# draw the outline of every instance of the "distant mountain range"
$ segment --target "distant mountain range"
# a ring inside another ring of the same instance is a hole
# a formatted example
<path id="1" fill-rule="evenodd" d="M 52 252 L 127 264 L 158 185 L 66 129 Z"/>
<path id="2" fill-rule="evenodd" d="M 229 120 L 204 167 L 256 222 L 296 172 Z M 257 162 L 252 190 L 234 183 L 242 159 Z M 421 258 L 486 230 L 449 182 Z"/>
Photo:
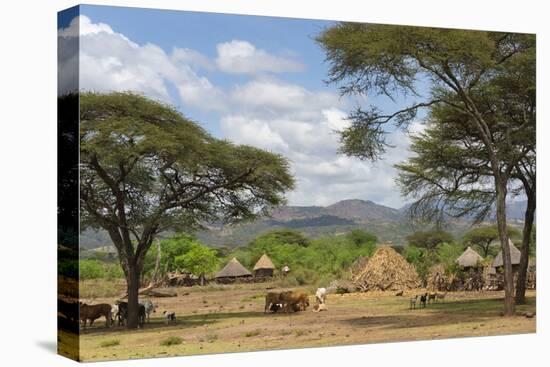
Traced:
<path id="1" fill-rule="evenodd" d="M 222 246 L 233 247 L 243 245 L 262 233 L 271 229 L 280 228 L 289 228 L 298 230 L 311 237 L 317 237 L 327 235 L 342 235 L 353 229 L 359 228 L 377 235 L 380 242 L 391 242 L 398 245 L 405 245 L 405 237 L 416 230 L 427 229 L 412 225 L 407 221 L 406 211 L 408 206 L 397 209 L 378 204 L 368 200 L 351 199 L 340 201 L 326 207 L 318 206 L 283 206 L 274 210 L 270 217 L 230 226 L 212 226 L 208 230 L 197 233 L 199 239 L 212 246 Z M 81 236 L 82 247 L 93 248 L 111 243 L 106 233 L 99 231 L 85 230 Z M 511 222 L 517 222 L 522 220 L 526 204 L 525 200 L 509 203 L 507 210 L 508 217 Z M 453 220 L 450 224 L 448 230 L 456 236 L 461 236 L 470 224 L 465 220 Z"/>

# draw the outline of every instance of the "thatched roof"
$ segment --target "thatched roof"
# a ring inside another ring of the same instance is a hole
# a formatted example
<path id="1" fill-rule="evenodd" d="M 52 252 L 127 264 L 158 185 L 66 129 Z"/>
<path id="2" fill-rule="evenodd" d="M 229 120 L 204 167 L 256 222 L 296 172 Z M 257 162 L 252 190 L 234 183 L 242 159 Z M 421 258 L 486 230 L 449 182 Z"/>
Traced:
<path id="1" fill-rule="evenodd" d="M 227 263 L 225 267 L 216 274 L 215 278 L 234 277 L 253 276 L 235 257 Z"/>
<path id="2" fill-rule="evenodd" d="M 483 258 L 474 250 L 470 247 L 468 247 L 461 255 L 456 261 L 457 264 L 463 267 L 472 267 L 476 266 L 481 262 L 483 261 Z"/>
<path id="3" fill-rule="evenodd" d="M 517 265 L 520 263 L 521 253 L 514 245 L 510 239 L 509 240 L 509 244 L 511 257 L 511 261 L 512 265 Z M 491 266 L 495 268 L 498 267 L 503 266 L 503 262 L 502 249 L 498 254 L 493 261 Z"/>
<path id="4" fill-rule="evenodd" d="M 265 254 L 264 253 L 256 263 L 253 269 L 255 271 L 261 269 L 275 269 L 275 267 L 270 258 Z"/>

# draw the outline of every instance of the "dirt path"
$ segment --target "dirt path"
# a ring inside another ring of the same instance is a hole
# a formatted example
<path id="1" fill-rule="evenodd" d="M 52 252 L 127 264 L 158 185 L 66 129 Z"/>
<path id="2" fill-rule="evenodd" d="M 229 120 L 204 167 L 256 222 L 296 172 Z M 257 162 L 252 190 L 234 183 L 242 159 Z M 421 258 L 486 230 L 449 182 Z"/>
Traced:
<path id="1" fill-rule="evenodd" d="M 518 316 L 504 319 L 500 315 L 503 294 L 499 292 L 477 292 L 448 294 L 446 302 L 433 304 L 424 309 L 409 310 L 408 294 L 398 298 L 388 293 L 357 293 L 341 295 L 329 295 L 327 301 L 328 311 L 319 313 L 309 311 L 290 314 L 263 314 L 265 285 L 251 285 L 237 288 L 216 289 L 205 291 L 197 287 L 177 289 L 178 297 L 155 299 L 160 307 L 150 322 L 142 329 L 130 331 L 117 327 L 105 329 L 100 319 L 97 327 L 84 331 L 81 340 L 81 359 L 87 361 L 230 352 L 384 342 L 457 337 L 498 335 L 536 332 L 536 320 Z M 518 306 L 518 312 L 535 311 L 535 292 L 531 290 L 528 294 L 528 305 Z M 161 317 L 164 310 L 177 312 L 177 325 L 166 325 Z M 161 347 L 160 343 L 170 337 L 181 338 L 181 344 Z M 94 303 L 105 302 L 113 303 L 112 299 L 94 299 Z"/>

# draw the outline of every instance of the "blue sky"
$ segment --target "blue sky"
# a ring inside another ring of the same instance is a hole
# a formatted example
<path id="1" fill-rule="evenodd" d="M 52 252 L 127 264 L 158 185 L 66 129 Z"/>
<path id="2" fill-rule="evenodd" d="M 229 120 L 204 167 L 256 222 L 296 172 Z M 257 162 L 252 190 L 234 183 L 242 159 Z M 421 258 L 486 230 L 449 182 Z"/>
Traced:
<path id="1" fill-rule="evenodd" d="M 327 21 L 114 7 L 82 5 L 79 19 L 77 7 L 59 15 L 59 43 L 75 35 L 72 31 L 79 28 L 80 42 L 80 89 L 101 91 L 134 90 L 176 106 L 183 114 L 199 123 L 216 136 L 283 154 L 289 158 L 298 183 L 297 189 L 288 195 L 289 203 L 295 205 L 328 205 L 343 199 L 366 199 L 396 207 L 403 205 L 394 181 L 396 173 L 392 166 L 408 156 L 409 137 L 400 131 L 390 131 L 390 140 L 397 146 L 384 161 L 373 164 L 337 155 L 338 144 L 336 131 L 347 126 L 346 115 L 357 103 L 366 104 L 364 98 L 340 98 L 336 86 L 325 84 L 328 68 L 323 51 L 314 41 L 314 36 L 334 23 Z M 368 102 L 384 110 L 392 110 L 402 105 L 403 101 L 395 104 L 384 97 L 369 96 Z M 420 130 L 420 124 L 414 124 L 413 130 Z M 60 60 L 61 71 L 64 60 Z"/>

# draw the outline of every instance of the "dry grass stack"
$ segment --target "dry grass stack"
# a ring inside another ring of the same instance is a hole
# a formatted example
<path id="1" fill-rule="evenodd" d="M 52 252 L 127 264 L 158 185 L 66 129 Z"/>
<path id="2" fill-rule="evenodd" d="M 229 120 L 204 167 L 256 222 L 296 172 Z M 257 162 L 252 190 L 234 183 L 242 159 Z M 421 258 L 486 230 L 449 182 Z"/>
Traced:
<path id="1" fill-rule="evenodd" d="M 358 280 L 366 266 L 369 260 L 368 256 L 361 256 L 355 260 L 351 265 L 350 268 L 351 276 L 351 280 L 354 282 Z"/>
<path id="2" fill-rule="evenodd" d="M 362 271 L 355 278 L 354 283 L 358 288 L 364 291 L 382 290 L 383 291 L 389 290 L 393 291 L 400 290 L 408 290 L 420 287 L 420 280 L 413 266 L 406 261 L 402 256 L 389 246 L 380 246 L 366 264 Z"/>

